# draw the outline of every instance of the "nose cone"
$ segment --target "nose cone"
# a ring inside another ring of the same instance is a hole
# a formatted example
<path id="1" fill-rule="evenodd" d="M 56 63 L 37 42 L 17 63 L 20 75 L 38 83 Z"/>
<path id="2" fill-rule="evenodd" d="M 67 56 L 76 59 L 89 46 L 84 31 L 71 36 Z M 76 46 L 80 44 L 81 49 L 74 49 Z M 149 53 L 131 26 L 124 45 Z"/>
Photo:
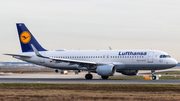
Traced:
<path id="1" fill-rule="evenodd" d="M 178 63 L 176 60 L 172 58 L 171 63 L 173 66 L 174 64 L 174 68 Z"/>

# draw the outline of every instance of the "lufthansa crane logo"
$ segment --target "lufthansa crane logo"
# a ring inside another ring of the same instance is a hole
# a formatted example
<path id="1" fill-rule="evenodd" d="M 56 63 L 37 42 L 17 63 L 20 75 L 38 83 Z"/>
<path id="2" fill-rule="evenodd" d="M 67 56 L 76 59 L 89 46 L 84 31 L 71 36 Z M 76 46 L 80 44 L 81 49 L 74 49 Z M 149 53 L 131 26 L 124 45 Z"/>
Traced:
<path id="1" fill-rule="evenodd" d="M 29 43 L 29 42 L 31 39 L 31 34 L 27 31 L 23 31 L 20 36 L 20 38 L 21 42 L 25 44 Z"/>

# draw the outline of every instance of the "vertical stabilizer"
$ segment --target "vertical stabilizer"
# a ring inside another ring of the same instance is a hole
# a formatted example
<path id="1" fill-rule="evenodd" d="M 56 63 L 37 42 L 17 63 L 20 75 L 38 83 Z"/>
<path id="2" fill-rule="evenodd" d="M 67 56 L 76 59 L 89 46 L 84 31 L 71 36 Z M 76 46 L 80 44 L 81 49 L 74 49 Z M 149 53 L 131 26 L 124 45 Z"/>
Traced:
<path id="1" fill-rule="evenodd" d="M 33 52 L 33 50 L 31 46 L 32 43 L 36 49 L 39 51 L 46 51 L 36 40 L 29 30 L 27 29 L 24 23 L 18 23 L 16 24 L 19 36 L 19 38 L 21 46 L 22 52 Z"/>

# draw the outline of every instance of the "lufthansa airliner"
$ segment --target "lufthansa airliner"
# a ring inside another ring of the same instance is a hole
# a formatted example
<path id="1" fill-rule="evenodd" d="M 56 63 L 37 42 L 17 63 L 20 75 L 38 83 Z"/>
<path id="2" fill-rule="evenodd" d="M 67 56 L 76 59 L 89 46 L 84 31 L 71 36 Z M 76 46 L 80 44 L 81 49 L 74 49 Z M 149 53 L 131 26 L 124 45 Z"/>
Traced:
<path id="1" fill-rule="evenodd" d="M 54 68 L 56 71 L 60 69 L 67 70 L 84 70 L 89 72 L 85 76 L 86 79 L 92 79 L 93 77 L 92 73 L 90 72 L 95 72 L 96 73 L 102 77 L 102 79 L 108 79 L 109 76 L 113 76 L 116 71 L 125 75 L 137 75 L 139 69 L 140 70 L 151 70 L 153 80 L 156 80 L 155 71 L 156 70 L 166 69 L 174 67 L 177 65 L 177 61 L 174 59 L 170 57 L 170 55 L 165 52 L 156 50 L 66 50 L 62 49 L 62 50 L 51 51 L 47 50 L 40 45 L 37 41 L 32 34 L 23 23 L 18 23 L 16 24 L 19 36 L 20 43 L 21 45 L 22 53 L 12 54 L 6 54 L 4 55 L 9 55 L 14 57 L 14 58 L 39 65 L 45 66 L 50 68 Z"/>

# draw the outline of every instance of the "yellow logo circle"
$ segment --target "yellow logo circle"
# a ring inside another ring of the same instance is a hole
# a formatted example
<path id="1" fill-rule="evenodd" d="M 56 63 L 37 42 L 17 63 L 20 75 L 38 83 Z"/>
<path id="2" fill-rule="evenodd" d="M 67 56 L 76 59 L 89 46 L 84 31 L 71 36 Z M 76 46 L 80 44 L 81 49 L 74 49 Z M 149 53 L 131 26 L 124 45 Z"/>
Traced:
<path id="1" fill-rule="evenodd" d="M 20 38 L 21 42 L 25 44 L 29 43 L 30 39 L 31 41 L 31 36 L 29 32 L 27 31 L 23 31 L 20 36 Z"/>

